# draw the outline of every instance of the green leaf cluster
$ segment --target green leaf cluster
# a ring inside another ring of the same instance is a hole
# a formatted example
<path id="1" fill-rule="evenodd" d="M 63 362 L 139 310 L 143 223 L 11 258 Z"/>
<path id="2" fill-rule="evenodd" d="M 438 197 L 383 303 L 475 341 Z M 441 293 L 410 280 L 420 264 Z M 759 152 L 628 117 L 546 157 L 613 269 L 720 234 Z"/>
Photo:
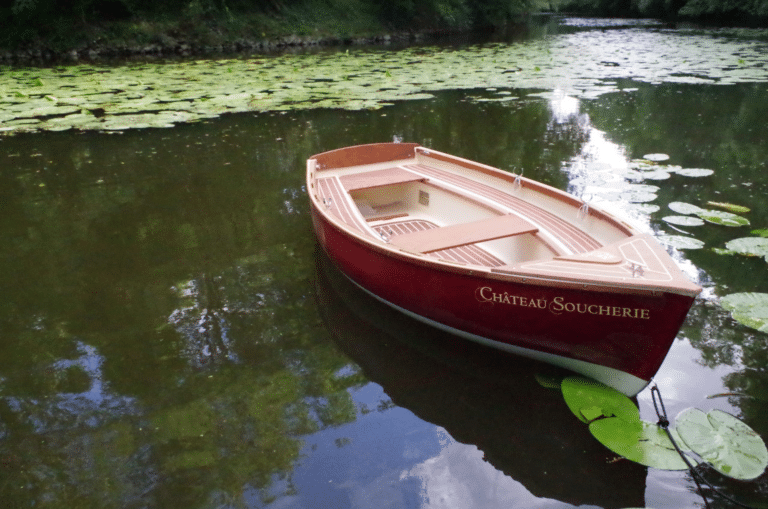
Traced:
<path id="1" fill-rule="evenodd" d="M 635 17 L 649 17 L 673 19 L 685 18 L 720 23 L 732 23 L 742 25 L 765 25 L 768 21 L 768 3 L 764 0 L 634 0 L 628 2 L 617 0 L 567 0 L 559 6 L 560 10 L 574 12 L 591 15 Z"/>
<path id="2" fill-rule="evenodd" d="M 580 377 L 569 377 L 562 380 L 561 389 L 566 402 L 573 413 L 583 422 L 587 423 L 593 436 L 610 450 L 629 460 L 655 468 L 669 470 L 684 470 L 702 460 L 710 463 L 714 469 L 729 477 L 742 480 L 752 480 L 762 475 L 768 465 L 768 451 L 762 438 L 746 424 L 728 413 L 715 409 L 707 413 L 695 408 L 686 409 L 677 416 L 674 427 L 669 429 L 669 435 L 661 426 L 640 419 L 639 412 L 633 401 L 619 392 L 598 382 Z M 680 449 L 680 453 L 670 439 L 670 434 Z M 681 452 L 687 455 L 688 463 L 682 458 Z"/>
<path id="3" fill-rule="evenodd" d="M 186 39 L 205 31 L 208 25 L 241 26 L 241 20 L 248 18 L 252 35 L 267 33 L 273 36 L 292 35 L 310 35 L 319 31 L 326 35 L 345 37 L 395 29 L 464 28 L 502 25 L 531 7 L 531 0 L 398 0 L 383 2 L 372 0 L 271 0 L 255 2 L 248 0 L 76 0 L 69 2 L 58 2 L 54 0 L 14 0 L 0 4 L 0 23 L 10 29 L 0 36 L 0 45 L 21 43 L 27 40 L 72 37 L 72 32 L 87 34 L 97 25 L 114 24 L 139 31 L 147 21 L 158 22 L 176 20 L 175 28 L 165 35 L 180 34 Z"/>

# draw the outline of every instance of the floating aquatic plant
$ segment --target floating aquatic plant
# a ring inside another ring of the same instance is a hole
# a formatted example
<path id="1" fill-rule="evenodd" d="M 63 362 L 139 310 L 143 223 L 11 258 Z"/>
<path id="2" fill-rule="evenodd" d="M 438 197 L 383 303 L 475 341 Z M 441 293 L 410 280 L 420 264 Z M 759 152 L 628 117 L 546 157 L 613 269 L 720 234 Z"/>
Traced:
<path id="1" fill-rule="evenodd" d="M 660 235 L 656 238 L 662 243 L 680 250 L 686 250 L 701 249 L 706 245 L 703 241 L 694 238 L 681 235 Z"/>
<path id="2" fill-rule="evenodd" d="M 598 441 L 612 451 L 631 461 L 647 466 L 665 470 L 686 470 L 688 466 L 676 450 L 665 431 L 656 424 L 640 420 L 629 422 L 615 417 L 592 422 L 589 427 L 590 431 Z"/>
<path id="3" fill-rule="evenodd" d="M 693 214 L 695 215 L 701 212 L 703 212 L 706 210 L 695 205 L 684 202 L 671 202 L 667 205 L 671 210 L 680 214 L 688 215 Z"/>
<path id="4" fill-rule="evenodd" d="M 85 65 L 19 71 L 0 66 L 0 132 L 7 133 L 65 129 L 96 130 L 160 126 L 218 116 L 230 112 L 291 110 L 317 108 L 358 109 L 379 108 L 393 101 L 423 99 L 440 90 L 560 90 L 570 98 L 591 98 L 620 91 L 615 81 L 626 78 L 645 83 L 713 83 L 726 84 L 768 81 L 764 68 L 764 49 L 735 38 L 711 43 L 716 34 L 641 30 L 590 30 L 527 41 L 469 46 L 459 49 L 447 47 L 412 48 L 396 51 L 367 50 L 274 56 L 255 55 L 249 58 L 105 66 Z M 607 65 L 584 48 L 608 48 L 622 56 L 622 65 Z M 104 109 L 103 117 L 83 117 L 79 110 Z M 175 111 L 179 115 L 154 119 L 144 114 Z M 723 55 L 738 55 L 745 64 L 735 67 Z M 111 116 L 142 115 L 142 120 L 136 123 Z M 672 167 L 658 167 L 668 173 Z"/>
<path id="5" fill-rule="evenodd" d="M 722 298 L 721 303 L 726 310 L 730 311 L 733 318 L 741 324 L 759 331 L 768 333 L 768 294 L 764 293 L 745 292 L 741 293 L 729 294 Z"/>
<path id="6" fill-rule="evenodd" d="M 716 470 L 729 477 L 744 480 L 754 479 L 762 475 L 768 465 L 768 451 L 762 438 L 743 422 L 728 413 L 715 409 L 705 413 L 699 409 L 691 408 L 680 413 L 676 419 L 676 428 L 680 437 L 690 449 L 712 465 Z"/>
<path id="7" fill-rule="evenodd" d="M 639 411 L 633 401 L 616 390 L 595 381 L 581 377 L 568 377 L 563 379 L 561 387 L 564 398 L 569 408 L 581 421 L 589 424 L 590 431 L 596 439 L 613 452 L 629 460 L 658 469 L 681 470 L 699 462 L 698 458 L 711 463 L 714 468 L 725 475 L 744 480 L 754 479 L 762 474 L 768 465 L 768 453 L 763 439 L 747 425 L 735 417 L 719 410 L 715 410 L 705 413 L 697 409 L 689 409 L 678 414 L 674 427 L 665 429 L 658 425 L 640 419 Z M 766 308 L 768 308 L 768 294 L 764 294 L 766 298 Z M 670 439 L 670 435 L 677 446 Z"/>
<path id="8" fill-rule="evenodd" d="M 571 411 L 583 422 L 588 423 L 598 418 L 619 417 L 626 421 L 634 421 L 639 419 L 639 411 L 633 402 L 628 398 L 614 389 L 600 383 L 584 377 L 568 377 L 562 380 L 561 389 L 566 403 Z"/>
<path id="9" fill-rule="evenodd" d="M 715 210 L 705 210 L 705 211 L 697 214 L 698 216 L 706 221 L 723 226 L 734 227 L 749 225 L 750 223 L 748 219 L 733 213 Z"/>
<path id="10" fill-rule="evenodd" d="M 676 174 L 688 177 L 703 177 L 713 175 L 714 171 L 710 169 L 686 168 L 682 168 L 678 169 L 673 170 Z"/>
<path id="11" fill-rule="evenodd" d="M 764 237 L 743 237 L 741 238 L 733 239 L 725 244 L 725 249 L 718 249 L 714 250 L 719 254 L 738 254 L 748 256 L 753 256 L 764 257 L 765 261 L 768 262 L 768 238 Z"/>
<path id="12" fill-rule="evenodd" d="M 659 162 L 668 160 L 670 157 L 669 155 L 661 153 L 651 153 L 643 156 L 642 157 L 643 160 L 655 162 Z"/>
<path id="13" fill-rule="evenodd" d="M 685 216 L 666 216 L 661 219 L 668 223 L 680 226 L 685 226 L 689 227 L 696 226 L 700 226 L 704 224 L 703 220 L 697 217 Z"/>
<path id="14" fill-rule="evenodd" d="M 741 214 L 750 212 L 750 208 L 744 206 L 728 203 L 720 202 L 716 202 L 708 201 L 707 205 L 719 208 L 737 214 Z"/>
<path id="15" fill-rule="evenodd" d="M 708 222 L 724 226 L 735 227 L 749 225 L 750 223 L 748 219 L 733 213 L 719 210 L 704 209 L 695 205 L 683 202 L 670 202 L 667 207 L 679 214 L 690 215 L 695 215 Z"/>

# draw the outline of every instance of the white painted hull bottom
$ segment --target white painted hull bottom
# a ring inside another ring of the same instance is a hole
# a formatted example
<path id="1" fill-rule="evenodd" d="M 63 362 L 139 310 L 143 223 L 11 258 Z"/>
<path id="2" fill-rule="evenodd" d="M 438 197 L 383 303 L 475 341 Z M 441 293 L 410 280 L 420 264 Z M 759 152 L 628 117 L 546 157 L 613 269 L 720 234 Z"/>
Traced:
<path id="1" fill-rule="evenodd" d="M 423 323 L 465 339 L 487 346 L 538 361 L 564 368 L 583 375 L 614 388 L 628 396 L 633 397 L 643 390 L 650 382 L 625 372 L 608 367 L 579 360 L 504 343 L 464 331 L 424 317 L 392 303 L 369 291 L 345 275 L 353 284 L 377 300 Z"/>

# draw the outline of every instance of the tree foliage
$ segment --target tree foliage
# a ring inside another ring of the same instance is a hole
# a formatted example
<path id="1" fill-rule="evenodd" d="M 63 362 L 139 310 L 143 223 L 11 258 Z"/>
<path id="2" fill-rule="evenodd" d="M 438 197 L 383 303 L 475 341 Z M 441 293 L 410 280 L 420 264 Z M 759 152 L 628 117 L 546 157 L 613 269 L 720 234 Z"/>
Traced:
<path id="1" fill-rule="evenodd" d="M 74 0 L 65 3 L 54 0 L 0 0 L 0 25 L 5 28 L 0 34 L 0 47 L 13 48 L 29 43 L 62 49 L 87 45 L 82 42 L 102 38 L 107 41 L 137 40 L 136 33 L 142 34 L 141 43 L 150 42 L 160 33 L 170 33 L 190 39 L 206 31 L 222 35 L 220 43 L 245 38 L 316 34 L 330 36 L 366 35 L 394 30 L 445 29 L 464 29 L 503 25 L 515 17 L 531 9 L 535 0 L 393 0 L 385 2 L 373 0 Z"/>
<path id="2" fill-rule="evenodd" d="M 87 22 L 96 22 L 104 20 L 120 20 L 150 15 L 174 13 L 204 15 L 213 15 L 221 13 L 234 14 L 246 12 L 278 15 L 292 9 L 324 10 L 329 7 L 350 12 L 376 12 L 385 24 L 396 26 L 407 26 L 415 22 L 429 25 L 500 24 L 529 7 L 529 0 L 396 0 L 385 2 L 377 2 L 373 0 L 164 0 L 160 1 L 144 0 L 77 0 L 62 3 L 54 0 L 8 0 L 0 3 L 0 19 L 35 26 L 56 19 L 72 18 Z"/>
<path id="3" fill-rule="evenodd" d="M 745 25 L 765 25 L 768 21 L 768 0 L 568 0 L 559 7 L 564 11 L 570 11 L 593 15 L 658 17 L 669 19 L 691 19 L 728 24 Z"/>

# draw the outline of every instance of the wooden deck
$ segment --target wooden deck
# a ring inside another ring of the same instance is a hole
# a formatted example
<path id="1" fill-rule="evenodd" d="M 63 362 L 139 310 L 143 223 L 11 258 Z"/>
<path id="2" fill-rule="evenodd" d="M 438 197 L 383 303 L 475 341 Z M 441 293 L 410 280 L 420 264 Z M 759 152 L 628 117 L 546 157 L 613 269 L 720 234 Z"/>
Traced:
<path id="1" fill-rule="evenodd" d="M 337 178 L 333 177 L 316 179 L 318 195 L 328 211 L 340 220 L 345 223 L 364 233 L 368 233 L 366 226 L 358 217 L 353 203 Z"/>
<path id="2" fill-rule="evenodd" d="M 540 226 L 556 238 L 574 253 L 583 253 L 602 247 L 599 242 L 581 230 L 564 220 L 538 206 L 533 205 L 507 193 L 487 185 L 453 173 L 423 164 L 407 164 L 403 167 L 416 173 L 458 186 L 482 196 L 519 213 Z"/>
<path id="3" fill-rule="evenodd" d="M 537 228 L 526 221 L 514 215 L 503 215 L 470 222 L 452 225 L 398 235 L 391 239 L 392 244 L 407 250 L 423 253 L 427 253 L 518 235 L 538 232 Z"/>
<path id="4" fill-rule="evenodd" d="M 487 267 L 501 267 L 505 263 L 478 246 L 472 244 L 434 251 L 428 255 L 436 258 L 453 262 L 486 266 Z M 388 238 L 393 239 L 401 235 L 406 235 L 426 231 L 440 229 L 437 225 L 429 221 L 421 220 L 403 220 L 381 225 L 374 226 L 374 230 Z"/>
<path id="5" fill-rule="evenodd" d="M 409 251 L 425 253 L 438 258 L 463 263 L 478 264 L 491 267 L 499 267 L 505 264 L 474 243 L 525 233 L 537 233 L 536 225 L 550 234 L 575 255 L 591 252 L 603 246 L 599 242 L 575 226 L 542 208 L 483 183 L 429 165 L 415 163 L 361 174 L 316 178 L 317 195 L 328 211 L 338 219 L 364 235 L 373 235 L 367 221 L 379 221 L 385 217 L 386 211 L 376 211 L 381 217 L 361 214 L 349 195 L 349 191 L 406 182 L 424 181 L 437 185 L 451 185 L 466 189 L 495 203 L 503 208 L 514 211 L 530 221 L 511 215 L 504 215 L 474 223 L 454 225 L 439 228 L 440 232 L 427 232 L 438 227 L 427 221 L 402 220 L 402 214 L 391 215 L 391 219 L 399 218 L 387 224 L 373 226 L 373 230 L 388 237 L 401 236 L 391 244 Z"/>
<path id="6" fill-rule="evenodd" d="M 423 176 L 415 174 L 405 169 L 396 167 L 381 170 L 341 176 L 340 180 L 344 188 L 348 191 L 371 188 L 395 184 L 427 180 Z"/>

